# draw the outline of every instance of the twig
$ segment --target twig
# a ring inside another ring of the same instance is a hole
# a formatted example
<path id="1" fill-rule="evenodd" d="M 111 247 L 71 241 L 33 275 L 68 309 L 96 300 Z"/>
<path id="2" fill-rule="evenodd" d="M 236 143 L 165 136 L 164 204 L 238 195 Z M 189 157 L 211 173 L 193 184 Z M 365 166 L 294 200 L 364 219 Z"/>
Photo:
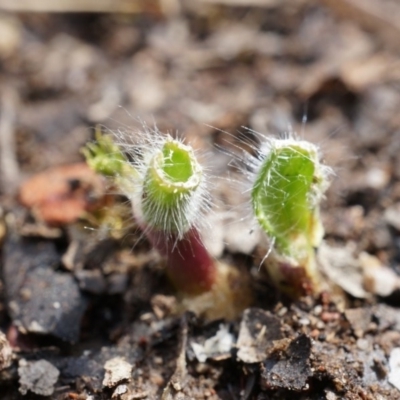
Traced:
<path id="1" fill-rule="evenodd" d="M 179 353 L 177 359 L 176 368 L 166 387 L 163 392 L 162 399 L 165 400 L 172 400 L 176 398 L 176 394 L 182 391 L 185 385 L 187 372 L 186 367 L 186 351 L 189 327 L 188 326 L 188 319 L 190 318 L 190 314 L 187 313 L 182 316 L 181 323 L 180 334 Z"/>
<path id="2" fill-rule="evenodd" d="M 5 87 L 2 92 L 0 100 L 0 180 L 3 192 L 12 192 L 17 186 L 19 178 L 19 167 L 16 155 L 15 130 L 17 94 L 13 88 Z"/>

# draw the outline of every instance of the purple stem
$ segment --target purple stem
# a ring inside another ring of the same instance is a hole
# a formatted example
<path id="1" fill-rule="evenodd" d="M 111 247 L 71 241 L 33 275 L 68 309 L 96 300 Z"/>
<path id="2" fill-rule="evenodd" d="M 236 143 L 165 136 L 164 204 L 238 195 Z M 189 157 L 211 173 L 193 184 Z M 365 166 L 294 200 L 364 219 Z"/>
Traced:
<path id="1" fill-rule="evenodd" d="M 208 291 L 211 289 L 216 279 L 216 268 L 213 260 L 207 251 L 201 239 L 199 232 L 194 228 L 189 230 L 182 239 L 177 239 L 176 235 L 156 230 L 146 227 L 145 231 L 147 237 L 152 244 L 167 261 L 167 265 L 168 275 L 177 289 L 184 292 L 192 294 L 197 294 Z"/>

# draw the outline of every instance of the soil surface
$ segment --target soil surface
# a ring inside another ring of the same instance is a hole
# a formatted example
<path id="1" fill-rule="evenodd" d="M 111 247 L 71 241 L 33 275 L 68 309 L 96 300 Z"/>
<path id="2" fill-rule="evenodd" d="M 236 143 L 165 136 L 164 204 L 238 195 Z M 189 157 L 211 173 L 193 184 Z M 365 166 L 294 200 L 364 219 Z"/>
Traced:
<path id="1" fill-rule="evenodd" d="M 400 399 L 400 4 L 396 1 L 316 0 L 215 0 L 138 2 L 134 8 L 117 3 L 119 13 L 105 13 L 109 3 L 100 1 L 98 10 L 88 0 L 66 3 L 64 13 L 43 13 L 23 12 L 0 11 L 0 399 L 216 399 L 269 400 Z M 215 205 L 207 220 L 206 243 L 214 258 L 241 272 L 250 294 L 236 313 L 227 310 L 218 320 L 181 309 L 185 302 L 168 281 L 162 260 L 135 225 L 127 200 L 87 167 L 80 148 L 94 139 L 96 126 L 134 136 L 156 124 L 160 131 L 183 138 L 201 153 L 210 175 L 210 188 Z M 324 160 L 335 172 L 321 210 L 325 231 L 324 243 L 317 251 L 322 283 L 320 293 L 293 301 L 274 288 L 260 263 L 269 248 L 250 216 L 245 197 L 246 174 L 231 166 L 244 150 L 254 154 L 266 136 L 281 136 L 293 133 L 320 146 Z M 46 9 L 46 0 L 34 2 Z"/>

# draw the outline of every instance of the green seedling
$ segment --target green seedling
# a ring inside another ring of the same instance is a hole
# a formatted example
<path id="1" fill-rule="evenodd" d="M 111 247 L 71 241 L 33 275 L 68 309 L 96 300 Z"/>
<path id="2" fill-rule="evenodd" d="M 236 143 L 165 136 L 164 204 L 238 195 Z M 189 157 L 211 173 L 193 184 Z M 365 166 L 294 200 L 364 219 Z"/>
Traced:
<path id="1" fill-rule="evenodd" d="M 96 126 L 95 137 L 96 141 L 91 143 L 87 143 L 85 147 L 81 149 L 82 154 L 85 156 L 87 164 L 95 171 L 101 175 L 113 177 L 121 176 L 126 168 L 126 159 L 116 144 L 115 144 L 111 135 L 103 135 L 100 128 Z"/>
<path id="2" fill-rule="evenodd" d="M 165 136 L 153 131 L 145 130 L 139 138 L 139 143 L 131 144 L 124 142 L 116 143 L 113 137 L 96 132 L 96 143 L 90 143 L 82 150 L 89 166 L 99 173 L 112 178 L 113 184 L 131 200 L 135 220 L 152 244 L 167 261 L 167 270 L 172 281 L 180 291 L 195 294 L 210 291 L 216 280 L 216 268 L 213 260 L 208 253 L 199 234 L 198 227 L 209 201 L 206 188 L 204 170 L 198 161 L 192 148 L 169 136 Z M 130 162 L 123 152 L 125 151 L 132 161 Z"/>
<path id="3" fill-rule="evenodd" d="M 133 207 L 135 218 L 154 247 L 166 258 L 168 273 L 172 281 L 179 290 L 188 293 L 195 294 L 211 290 L 216 278 L 216 268 L 214 262 L 208 253 L 203 243 L 198 230 L 199 223 L 204 212 L 207 208 L 209 199 L 206 188 L 205 174 L 192 149 L 178 140 L 167 136 L 159 138 L 147 149 L 143 146 L 141 157 L 137 158 L 136 166 L 139 173 L 139 178 L 136 186 L 137 190 L 130 195 Z"/>
<path id="4" fill-rule="evenodd" d="M 115 143 L 111 134 L 103 134 L 100 127 L 96 127 L 95 136 L 95 142 L 88 143 L 80 150 L 86 159 L 87 164 L 96 172 L 108 178 L 112 178 L 112 182 L 118 189 L 124 193 L 129 193 L 132 189 L 132 179 L 137 176 L 137 172 L 130 163 L 118 145 Z"/>
<path id="5" fill-rule="evenodd" d="M 252 206 L 256 219 L 271 241 L 271 249 L 265 261 L 269 274 L 278 287 L 293 297 L 309 292 L 318 291 L 318 276 L 315 258 L 315 250 L 321 242 L 324 232 L 319 213 L 319 204 L 322 197 L 329 184 L 330 169 L 321 164 L 318 149 L 315 145 L 302 140 L 288 139 L 269 139 L 266 144 L 261 150 L 251 194 Z"/>

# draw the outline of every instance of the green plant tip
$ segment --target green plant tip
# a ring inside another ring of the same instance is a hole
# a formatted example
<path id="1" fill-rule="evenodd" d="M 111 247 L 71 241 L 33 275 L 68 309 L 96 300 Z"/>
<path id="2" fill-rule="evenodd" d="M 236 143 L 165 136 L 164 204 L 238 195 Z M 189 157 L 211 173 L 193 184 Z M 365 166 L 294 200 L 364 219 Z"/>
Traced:
<path id="1" fill-rule="evenodd" d="M 149 170 L 149 178 L 146 183 L 148 187 L 148 191 L 160 195 L 162 193 L 175 195 L 171 199 L 172 203 L 175 197 L 181 194 L 189 193 L 196 189 L 200 183 L 202 174 L 201 167 L 197 161 L 192 149 L 178 141 L 172 139 L 168 139 L 161 150 L 154 154 Z"/>
<path id="2" fill-rule="evenodd" d="M 182 234 L 191 226 L 191 220 L 195 218 L 191 209 L 195 210 L 198 206 L 201 195 L 202 169 L 196 158 L 192 148 L 180 142 L 169 137 L 166 140 L 161 149 L 152 154 L 152 158 L 143 183 L 142 204 L 142 209 L 145 220 L 152 227 L 175 233 Z"/>
<path id="3" fill-rule="evenodd" d="M 308 253 L 307 247 L 316 246 L 322 237 L 322 228 L 318 216 L 318 202 L 322 195 L 325 188 L 323 182 L 325 178 L 324 167 L 320 165 L 317 147 L 305 141 L 283 140 L 271 142 L 270 150 L 262 164 L 252 191 L 252 203 L 255 214 L 261 226 L 275 241 L 275 245 L 278 251 L 289 256 L 296 256 L 296 252 L 302 251 Z"/>
<path id="4" fill-rule="evenodd" d="M 315 261 L 314 248 L 318 247 L 323 237 L 323 228 L 319 216 L 319 203 L 329 184 L 330 169 L 320 163 L 317 147 L 309 142 L 291 139 L 277 140 L 272 139 L 267 142 L 267 151 L 265 151 L 265 158 L 261 161 L 251 193 L 251 200 L 255 216 L 263 229 L 272 240 L 273 246 L 271 259 L 267 261 L 266 266 L 273 281 L 284 291 L 292 297 L 297 297 L 310 291 L 318 291 L 318 280 L 317 266 Z"/>
<path id="5" fill-rule="evenodd" d="M 109 135 L 103 135 L 100 130 L 96 130 L 96 143 L 89 143 L 81 150 L 86 159 L 86 161 L 93 170 L 105 176 L 115 176 L 122 175 L 124 169 L 127 161 L 117 145 L 113 141 L 112 137 Z"/>
<path id="6" fill-rule="evenodd" d="M 167 142 L 164 146 L 162 152 L 162 161 L 163 165 L 161 167 L 166 179 L 168 179 L 176 183 L 180 182 L 183 183 L 188 181 L 193 174 L 193 158 L 190 151 L 186 148 L 182 148 L 182 144 L 175 142 Z"/>
<path id="7" fill-rule="evenodd" d="M 261 168 L 260 173 L 252 193 L 252 201 L 256 216 L 263 229 L 277 240 L 277 244 L 285 253 L 290 242 L 301 234 L 307 233 L 310 225 L 310 207 L 308 194 L 313 181 L 314 164 L 308 152 L 297 146 L 289 146 L 291 147 L 273 149 Z"/>

